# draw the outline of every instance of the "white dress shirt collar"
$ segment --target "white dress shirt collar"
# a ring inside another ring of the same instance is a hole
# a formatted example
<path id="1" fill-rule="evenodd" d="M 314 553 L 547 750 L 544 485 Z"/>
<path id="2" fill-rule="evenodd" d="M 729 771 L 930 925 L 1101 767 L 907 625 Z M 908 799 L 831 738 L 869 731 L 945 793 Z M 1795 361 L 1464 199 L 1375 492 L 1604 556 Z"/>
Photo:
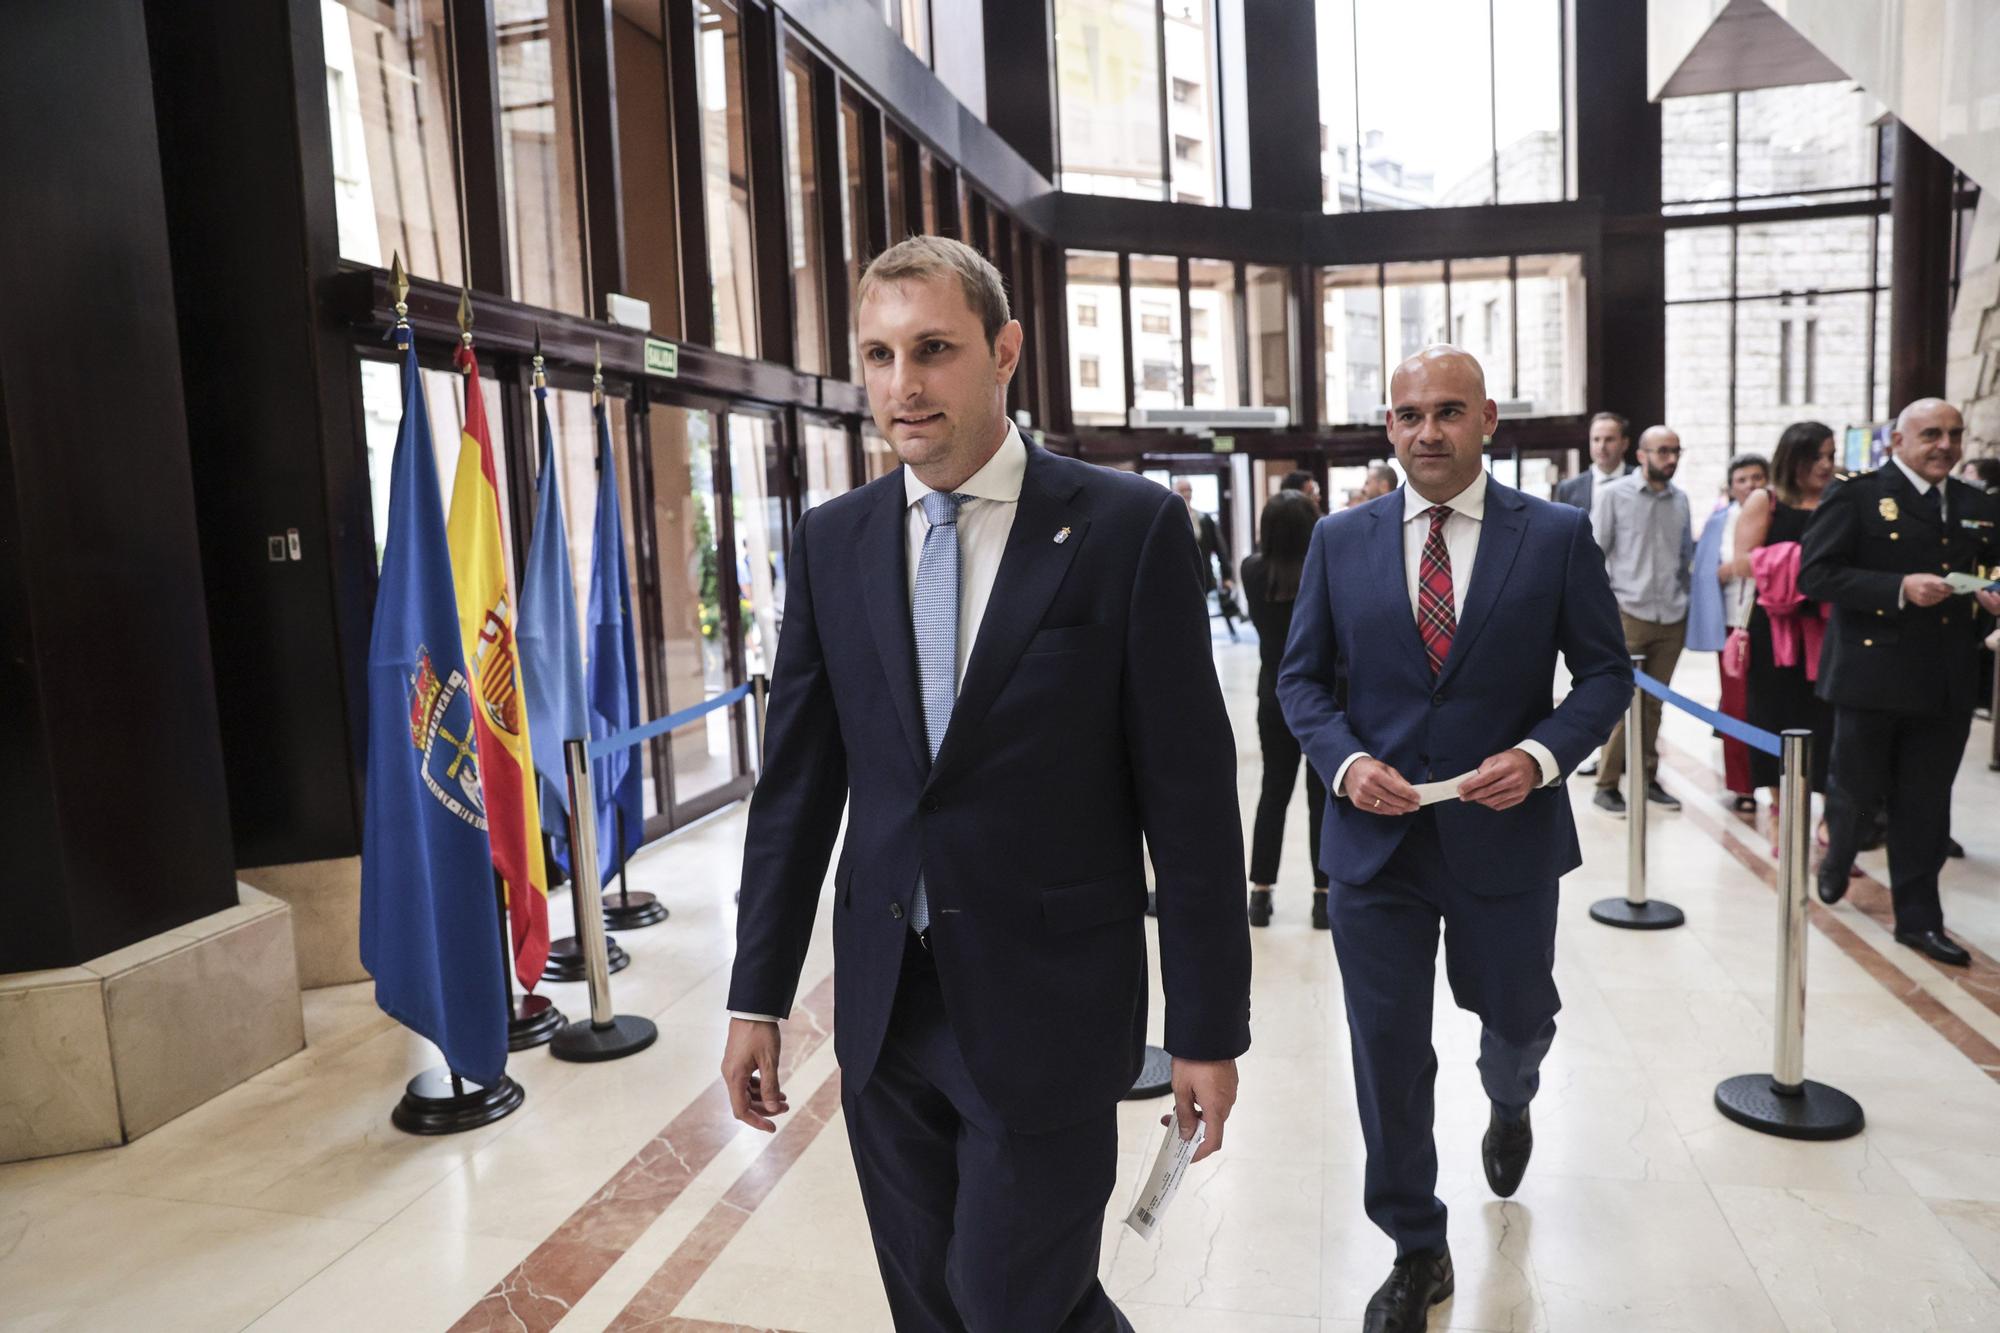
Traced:
<path id="1" fill-rule="evenodd" d="M 1006 436 L 993 456 L 954 493 L 967 497 L 1010 503 L 1019 502 L 1027 461 L 1026 447 L 1015 425 L 1009 420 L 1006 429 Z M 917 479 L 914 469 L 904 466 L 906 506 L 916 506 L 933 490 Z"/>
<path id="2" fill-rule="evenodd" d="M 1626 474 L 1622 463 L 1610 470 L 1602 469 L 1593 464 L 1592 469 L 1595 473 L 1598 480 L 1603 481 L 1614 481 Z"/>
<path id="3" fill-rule="evenodd" d="M 1904 475 L 1915 489 L 1919 495 L 1927 495 L 1933 488 L 1934 484 L 1917 473 L 1898 457 L 1892 454 L 1889 459 Z"/>
<path id="4" fill-rule="evenodd" d="M 1482 468 L 1471 483 L 1458 494 L 1446 502 L 1446 507 L 1475 521 L 1483 521 L 1483 513 L 1488 487 L 1489 474 Z M 1404 521 L 1407 522 L 1427 514 L 1434 505 L 1405 483 Z"/>

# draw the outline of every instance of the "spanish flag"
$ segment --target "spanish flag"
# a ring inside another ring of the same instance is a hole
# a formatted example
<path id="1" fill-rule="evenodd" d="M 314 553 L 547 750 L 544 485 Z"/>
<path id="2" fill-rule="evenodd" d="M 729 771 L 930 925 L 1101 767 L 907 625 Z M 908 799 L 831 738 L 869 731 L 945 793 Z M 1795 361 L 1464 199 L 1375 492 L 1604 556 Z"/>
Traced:
<path id="1" fill-rule="evenodd" d="M 532 991 L 540 979 L 549 950 L 548 889 L 541 843 L 542 834 L 515 635 L 515 617 L 505 568 L 495 467 L 475 356 L 470 346 L 461 346 L 456 357 L 465 374 L 465 419 L 447 529 L 462 641 L 472 677 L 479 768 L 494 865 L 505 883 L 516 973 L 524 989 Z"/>

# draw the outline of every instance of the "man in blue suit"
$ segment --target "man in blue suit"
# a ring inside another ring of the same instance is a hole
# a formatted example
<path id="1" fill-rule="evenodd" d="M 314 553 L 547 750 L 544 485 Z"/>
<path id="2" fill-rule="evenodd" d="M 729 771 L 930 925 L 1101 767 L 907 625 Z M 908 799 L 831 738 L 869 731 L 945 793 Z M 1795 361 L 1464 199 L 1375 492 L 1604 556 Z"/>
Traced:
<path id="1" fill-rule="evenodd" d="M 1528 497 L 1489 478 L 1481 452 L 1498 419 L 1478 362 L 1457 348 L 1435 346 L 1404 362 L 1392 377 L 1387 430 L 1409 482 L 1400 491 L 1320 521 L 1309 552 L 1277 689 L 1286 719 L 1316 769 L 1332 778 L 1321 857 L 1333 881 L 1328 904 L 1349 1017 L 1359 1110 L 1367 1149 L 1365 1210 L 1397 1244 L 1397 1261 L 1364 1315 L 1367 1333 L 1413 1333 L 1454 1289 L 1444 1205 L 1434 1194 L 1432 1002 L 1440 923 L 1445 927 L 1447 976 L 1456 1002 L 1483 1020 L 1479 1072 L 1493 1108 L 1481 1154 L 1490 1186 L 1503 1198 L 1517 1189 L 1533 1146 L 1529 1109 L 1560 1006 L 1552 974 L 1558 879 L 1581 862 L 1563 776 L 1605 739 L 1629 702 L 1633 679 L 1618 612 L 1586 512 Z M 1423 805 L 1415 785 L 1468 775 L 1451 798 Z M 1562 705 L 1551 706 L 1558 652 L 1574 681 Z M 1334 691 L 1337 666 L 1348 681 L 1344 707 Z"/>
<path id="2" fill-rule="evenodd" d="M 1235 746 L 1215 674 L 1192 527 L 1180 498 L 1142 478 L 1057 457 L 1024 442 L 1003 411 L 1023 340 L 994 267 L 958 241 L 919 236 L 873 261 L 857 290 L 859 346 L 873 415 L 904 466 L 806 513 L 793 538 L 786 612 L 771 689 L 765 756 L 746 835 L 724 1078 L 737 1118 L 766 1131 L 783 1110 L 777 1022 L 794 1000 L 843 806 L 849 814 L 831 905 L 843 1112 L 890 1306 L 898 1330 L 1091 1333 L 1130 1328 L 1097 1281 L 1102 1220 L 1117 1168 L 1116 1105 L 1139 1073 L 1148 1001 L 1142 838 L 1155 866 L 1167 1048 L 1183 1138 L 1205 1126 L 1204 1156 L 1218 1148 L 1249 1036 L 1249 935 L 1243 902 Z"/>

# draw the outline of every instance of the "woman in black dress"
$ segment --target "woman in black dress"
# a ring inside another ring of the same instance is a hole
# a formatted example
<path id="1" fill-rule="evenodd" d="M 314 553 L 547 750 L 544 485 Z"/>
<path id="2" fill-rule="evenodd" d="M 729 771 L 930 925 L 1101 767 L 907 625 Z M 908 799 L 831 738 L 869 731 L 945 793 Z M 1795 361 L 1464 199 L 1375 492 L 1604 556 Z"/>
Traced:
<path id="1" fill-rule="evenodd" d="M 1300 491 L 1280 491 L 1267 502 L 1260 520 L 1261 550 L 1244 561 L 1240 574 L 1250 618 L 1259 636 L 1258 727 L 1263 759 L 1262 787 L 1254 823 L 1250 871 L 1250 925 L 1268 926 L 1272 909 L 1272 888 L 1277 876 L 1284 823 L 1302 758 L 1300 746 L 1285 723 L 1274 688 L 1289 632 L 1301 573 L 1319 511 Z M 1328 928 L 1326 901 L 1328 875 L 1319 867 L 1321 832 L 1327 798 L 1324 784 L 1309 763 L 1305 765 L 1314 894 L 1311 920 L 1316 929 Z"/>
<path id="2" fill-rule="evenodd" d="M 1740 578 L 1753 578 L 1751 552 L 1766 545 L 1801 541 L 1834 471 L 1835 438 L 1830 426 L 1808 420 L 1786 427 L 1772 460 L 1773 488 L 1754 493 L 1746 500 L 1737 525 L 1732 573 Z M 1748 629 L 1747 720 L 1758 728 L 1778 734 L 1789 728 L 1808 728 L 1812 733 L 1811 782 L 1814 792 L 1825 794 L 1833 730 L 1833 707 L 1818 697 L 1804 665 L 1780 666 L 1774 660 L 1771 619 L 1762 605 L 1753 605 Z M 1778 758 L 1752 750 L 1750 759 L 1753 784 L 1769 789 L 1775 819 L 1780 770 Z M 1819 838 L 1824 846 L 1826 829 L 1822 819 Z"/>

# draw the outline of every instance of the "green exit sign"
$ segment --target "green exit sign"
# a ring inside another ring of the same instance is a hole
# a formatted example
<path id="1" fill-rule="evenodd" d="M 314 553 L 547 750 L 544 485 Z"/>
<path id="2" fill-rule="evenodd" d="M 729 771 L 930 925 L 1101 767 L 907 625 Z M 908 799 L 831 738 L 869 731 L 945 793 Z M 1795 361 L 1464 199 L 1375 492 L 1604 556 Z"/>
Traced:
<path id="1" fill-rule="evenodd" d="M 1235 448 L 1235 441 L 1232 435 L 1217 435 L 1212 438 L 1211 445 L 1213 453 L 1232 453 Z"/>
<path id="2" fill-rule="evenodd" d="M 649 374 L 672 378 L 678 376 L 678 346 L 673 343 L 649 337 L 645 340 L 644 349 L 645 370 Z"/>

